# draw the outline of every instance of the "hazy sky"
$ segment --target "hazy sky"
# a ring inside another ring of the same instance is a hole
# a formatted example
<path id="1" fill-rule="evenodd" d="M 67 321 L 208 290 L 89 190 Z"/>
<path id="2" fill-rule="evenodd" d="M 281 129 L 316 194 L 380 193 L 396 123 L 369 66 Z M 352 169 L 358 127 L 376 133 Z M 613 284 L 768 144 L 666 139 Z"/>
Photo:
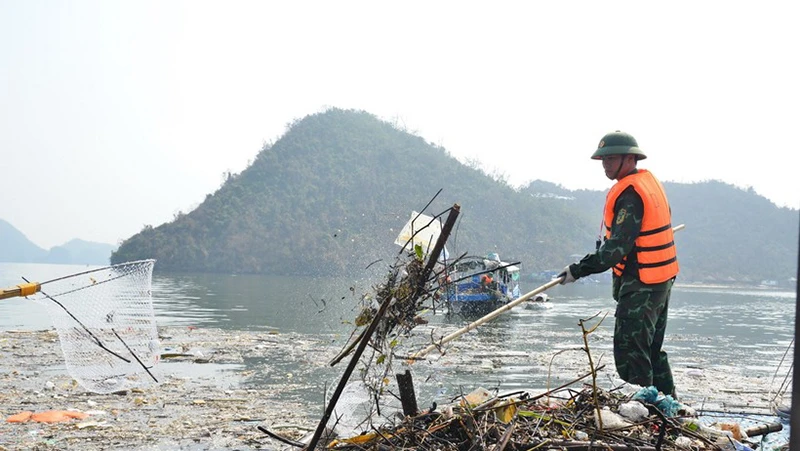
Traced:
<path id="1" fill-rule="evenodd" d="M 753 189 L 781 206 L 800 207 L 799 142 L 800 116 L 799 2 L 674 1 L 670 2 L 558 1 L 536 2 L 164 1 L 80 1 L 0 0 L 0 149 L 2 160 L 0 216 L 45 249 L 75 238 L 115 244 L 149 225 L 163 224 L 179 211 L 188 212 L 221 185 L 223 171 L 241 172 L 267 142 L 278 140 L 292 121 L 331 107 L 362 109 L 399 124 L 463 159 L 477 159 L 518 185 L 536 178 L 573 188 L 608 189 L 600 163 L 589 159 L 602 135 L 617 128 L 633 134 L 649 158 L 640 164 L 666 181 L 718 180 Z M 420 203 L 410 199 L 409 211 Z"/>

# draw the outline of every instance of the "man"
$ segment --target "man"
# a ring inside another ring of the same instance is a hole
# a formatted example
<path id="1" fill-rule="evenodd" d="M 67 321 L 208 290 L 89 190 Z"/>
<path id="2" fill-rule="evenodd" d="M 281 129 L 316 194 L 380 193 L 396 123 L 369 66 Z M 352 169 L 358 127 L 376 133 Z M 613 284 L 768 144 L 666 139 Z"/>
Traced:
<path id="1" fill-rule="evenodd" d="M 607 193 L 603 221 L 605 238 L 594 253 L 586 255 L 580 262 L 568 265 L 560 275 L 562 284 L 572 283 L 577 279 L 613 268 L 613 298 L 617 301 L 614 340 L 614 357 L 618 373 L 624 381 L 646 387 L 653 384 L 661 393 L 675 395 L 675 387 L 667 355 L 662 349 L 667 320 L 671 288 L 679 270 L 672 229 L 670 208 L 662 185 L 649 171 L 637 168 L 637 161 L 647 158 L 632 135 L 617 131 L 604 136 L 591 158 L 601 161 L 607 177 L 618 182 Z"/>

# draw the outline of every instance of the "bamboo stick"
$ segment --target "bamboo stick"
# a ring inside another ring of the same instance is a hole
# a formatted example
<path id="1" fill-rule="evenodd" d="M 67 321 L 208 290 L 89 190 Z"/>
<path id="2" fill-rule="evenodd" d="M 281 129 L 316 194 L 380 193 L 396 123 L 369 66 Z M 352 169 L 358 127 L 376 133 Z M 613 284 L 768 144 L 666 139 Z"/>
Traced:
<path id="1" fill-rule="evenodd" d="M 511 302 L 499 308 L 468 325 L 444 337 L 436 343 L 432 344 L 410 356 L 409 360 L 413 361 L 422 357 L 441 346 L 482 325 L 492 320 L 501 314 L 507 311 L 552 287 L 561 283 L 563 277 L 554 279 L 547 283 L 531 291 Z"/>

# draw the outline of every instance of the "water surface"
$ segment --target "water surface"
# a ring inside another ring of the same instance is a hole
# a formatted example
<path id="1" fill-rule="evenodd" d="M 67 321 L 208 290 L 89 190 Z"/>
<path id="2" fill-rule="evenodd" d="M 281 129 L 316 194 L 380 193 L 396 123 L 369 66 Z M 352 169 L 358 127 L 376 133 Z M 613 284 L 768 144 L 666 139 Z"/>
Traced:
<path id="1" fill-rule="evenodd" d="M 414 366 L 423 404 L 446 392 L 451 395 L 462 387 L 482 386 L 507 391 L 525 388 L 542 388 L 585 371 L 586 360 L 579 320 L 596 317 L 589 325 L 608 315 L 589 339 L 590 351 L 600 364 L 611 363 L 614 301 L 606 284 L 577 284 L 551 288 L 546 306 L 521 306 L 452 342 L 445 356 L 432 355 L 432 361 Z M 352 331 L 361 295 L 374 292 L 372 286 L 379 278 L 364 279 L 192 274 L 155 274 L 151 287 L 158 326 L 212 328 L 294 334 L 328 347 L 323 354 L 333 357 Z M 794 333 L 795 292 L 753 288 L 711 288 L 678 285 L 673 289 L 665 348 L 677 373 L 715 370 L 757 382 L 752 391 L 767 393 L 775 390 L 788 369 L 787 355 Z M 274 374 L 277 366 L 284 373 L 305 371 L 318 387 L 334 385 L 345 364 L 330 369 L 321 362 L 306 362 L 295 352 L 283 356 L 245 361 L 242 366 L 256 373 L 249 383 L 270 383 L 260 373 Z M 47 329 L 52 326 L 43 308 L 22 298 L 0 301 L 0 329 Z M 89 269 L 83 266 L 0 263 L 0 281 L 5 288 L 21 282 L 23 277 L 40 282 Z M 476 319 L 438 314 L 428 314 L 429 324 L 418 326 L 403 344 L 409 352 L 421 349 L 434 338 L 446 335 Z M 319 397 L 318 391 L 308 396 Z"/>

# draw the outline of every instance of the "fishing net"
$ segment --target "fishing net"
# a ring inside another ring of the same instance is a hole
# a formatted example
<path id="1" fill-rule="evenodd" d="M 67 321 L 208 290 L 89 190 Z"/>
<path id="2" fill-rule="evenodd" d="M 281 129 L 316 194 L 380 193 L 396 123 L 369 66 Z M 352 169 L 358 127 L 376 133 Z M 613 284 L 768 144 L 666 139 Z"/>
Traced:
<path id="1" fill-rule="evenodd" d="M 151 296 L 151 282 L 154 260 L 142 260 L 95 269 L 42 283 L 37 293 L 28 295 L 28 299 L 45 306 L 58 333 L 68 372 L 78 383 L 91 392 L 110 393 L 144 385 L 157 380 L 149 370 L 159 362 L 160 350 Z"/>

